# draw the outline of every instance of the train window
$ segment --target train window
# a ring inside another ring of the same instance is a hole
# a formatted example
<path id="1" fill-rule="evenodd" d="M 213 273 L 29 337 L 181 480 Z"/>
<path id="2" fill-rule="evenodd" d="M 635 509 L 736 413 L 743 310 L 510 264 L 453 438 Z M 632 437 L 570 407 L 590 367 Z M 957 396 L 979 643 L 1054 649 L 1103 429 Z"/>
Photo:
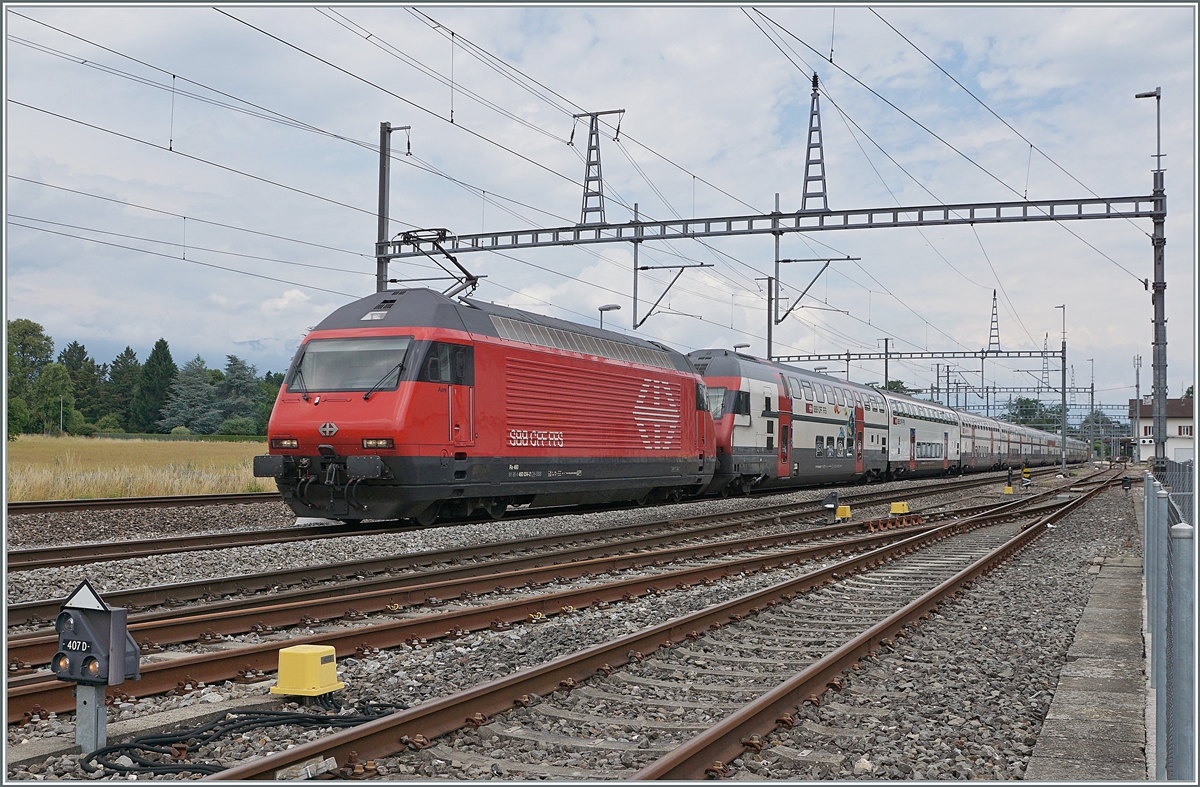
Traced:
<path id="1" fill-rule="evenodd" d="M 845 400 L 843 396 L 843 389 L 836 387 L 833 390 L 836 400 L 837 405 L 841 406 L 845 406 Z"/>
<path id="2" fill-rule="evenodd" d="M 289 380 L 287 390 L 291 393 L 326 391 L 342 391 L 393 390 L 397 387 L 407 351 L 412 341 L 411 337 L 390 337 L 377 337 L 330 339 L 315 339 L 306 343 Z"/>
<path id="3" fill-rule="evenodd" d="M 815 438 L 815 448 L 817 457 L 824 457 L 824 437 L 818 434 Z"/>
<path id="4" fill-rule="evenodd" d="M 802 383 L 805 399 L 810 402 L 814 401 L 814 393 L 812 384 L 807 380 Z"/>
<path id="5" fill-rule="evenodd" d="M 435 342 L 430 345 L 418 376 L 419 381 L 451 384 L 456 385 L 474 385 L 473 364 L 473 347 L 439 342 Z"/>
<path id="6" fill-rule="evenodd" d="M 750 396 L 749 392 L 743 391 L 738 391 L 735 398 L 733 412 L 736 415 L 750 415 Z"/>
<path id="7" fill-rule="evenodd" d="M 766 430 L 769 436 L 774 434 L 774 420 L 767 420 L 766 426 Z"/>
<path id="8" fill-rule="evenodd" d="M 708 408 L 711 412 L 714 420 L 719 420 L 725 413 L 724 403 L 727 389 L 723 387 L 707 388 Z"/>
<path id="9" fill-rule="evenodd" d="M 696 410 L 701 411 L 709 411 L 708 393 L 706 386 L 698 381 L 695 385 Z"/>
<path id="10" fill-rule="evenodd" d="M 826 401 L 825 394 L 823 390 L 823 386 L 819 384 L 814 386 L 815 389 L 816 401 L 820 403 L 825 403 Z"/>
<path id="11" fill-rule="evenodd" d="M 843 437 L 838 437 L 836 441 L 836 448 L 838 457 L 843 457 L 845 454 L 845 441 Z"/>
<path id="12" fill-rule="evenodd" d="M 772 412 L 773 409 L 771 405 L 771 396 L 765 396 L 764 399 L 764 408 L 763 408 L 765 412 Z"/>
<path id="13" fill-rule="evenodd" d="M 880 438 L 881 446 L 885 451 L 886 449 L 887 443 L 887 439 L 886 435 Z"/>
<path id="14" fill-rule="evenodd" d="M 847 435 L 846 440 L 846 448 L 848 452 L 852 455 L 854 447 L 854 436 L 852 433 Z"/>

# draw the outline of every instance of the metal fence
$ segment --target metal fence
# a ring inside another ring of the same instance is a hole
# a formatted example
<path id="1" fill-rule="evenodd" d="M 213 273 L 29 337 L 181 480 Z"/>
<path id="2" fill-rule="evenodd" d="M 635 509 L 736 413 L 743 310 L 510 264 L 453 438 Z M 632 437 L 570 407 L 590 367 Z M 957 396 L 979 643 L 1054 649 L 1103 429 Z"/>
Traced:
<path id="1" fill-rule="evenodd" d="M 1193 781 L 1194 777 L 1195 710 L 1194 590 L 1195 542 L 1192 516 L 1194 497 L 1192 479 L 1193 464 L 1168 462 L 1167 470 L 1157 478 L 1149 473 L 1144 475 L 1145 519 L 1143 560 L 1146 582 L 1148 624 L 1150 639 L 1150 682 L 1155 691 L 1156 710 L 1155 771 L 1157 779 Z"/>

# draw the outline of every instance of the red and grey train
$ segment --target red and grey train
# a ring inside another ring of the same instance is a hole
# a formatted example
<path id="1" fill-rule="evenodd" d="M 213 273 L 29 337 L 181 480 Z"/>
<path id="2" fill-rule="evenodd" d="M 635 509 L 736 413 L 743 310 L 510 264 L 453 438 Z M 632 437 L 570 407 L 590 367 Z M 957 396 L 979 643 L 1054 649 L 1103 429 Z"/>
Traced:
<path id="1" fill-rule="evenodd" d="M 424 523 L 483 512 L 498 519 L 510 505 L 547 505 L 676 499 L 697 494 L 710 483 L 715 467 L 714 434 L 703 381 L 684 355 L 660 344 L 474 300 L 452 301 L 425 288 L 380 293 L 339 308 L 306 336 L 290 367 L 269 421 L 270 455 L 255 457 L 254 474 L 276 479 L 285 500 L 297 513 L 342 519 L 414 518 Z"/>
<path id="2" fill-rule="evenodd" d="M 254 458 L 254 475 L 274 478 L 286 502 L 298 514 L 347 520 L 412 518 L 422 523 L 483 513 L 497 519 L 511 506 L 674 500 L 705 494 L 1052 463 L 1058 458 L 1057 437 L 726 350 L 700 350 L 687 356 L 658 343 L 471 299 L 451 300 L 428 289 L 382 292 L 339 308 L 306 336 L 290 366 L 268 426 L 270 454 Z M 1086 446 L 1068 440 L 1068 461 L 1086 459 Z"/>

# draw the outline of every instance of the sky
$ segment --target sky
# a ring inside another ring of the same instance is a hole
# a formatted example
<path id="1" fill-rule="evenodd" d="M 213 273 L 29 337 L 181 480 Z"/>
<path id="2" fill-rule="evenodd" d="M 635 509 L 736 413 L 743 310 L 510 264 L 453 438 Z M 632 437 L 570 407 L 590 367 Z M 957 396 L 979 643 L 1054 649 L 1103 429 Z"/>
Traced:
<path id="1" fill-rule="evenodd" d="M 143 361 L 157 338 L 166 338 L 178 365 L 199 354 L 213 368 L 235 354 L 263 371 L 284 369 L 305 333 L 333 309 L 374 291 L 379 123 L 412 127 L 392 134 L 391 233 L 438 227 L 459 234 L 579 223 L 588 132 L 572 114 L 610 110 L 599 142 L 608 221 L 629 221 L 634 204 L 649 219 L 740 215 L 801 208 L 813 67 L 819 76 L 826 189 L 831 210 L 1151 194 L 1156 103 L 1133 95 L 1160 87 L 1165 178 L 1169 395 L 1179 397 L 1195 377 L 1196 5 L 1058 6 L 604 6 L 62 6 L 5 4 L 5 316 L 37 320 L 60 348 L 75 340 L 103 363 L 130 345 Z M 781 258 L 858 257 L 832 263 L 775 333 L 775 354 L 877 351 L 886 336 L 893 350 L 977 350 L 989 344 L 993 290 L 997 291 L 1000 343 L 1008 351 L 1059 347 L 1064 304 L 1070 363 L 1077 387 L 1095 382 L 1097 402 L 1120 404 L 1134 395 L 1134 355 L 1142 355 L 1141 393 L 1151 391 L 1152 304 L 1141 280 L 1154 277 L 1148 218 L 792 233 L 780 239 Z M 685 271 L 636 334 L 686 350 L 746 343 L 756 355 L 766 352 L 766 276 L 773 272 L 773 238 L 761 236 L 641 244 L 640 265 L 712 265 Z M 484 279 L 474 297 L 594 325 L 601 304 L 620 303 L 604 327 L 631 332 L 632 250 L 627 243 L 461 254 L 460 263 Z M 1036 358 L 987 363 L 987 385 L 1036 385 L 1043 372 Z M 822 268 L 820 263 L 783 264 L 782 291 L 789 304 Z M 890 362 L 890 376 L 918 388 L 934 382 L 933 361 Z M 640 275 L 640 318 L 676 271 L 658 268 Z M 390 276 L 409 280 L 442 274 L 428 259 L 392 263 Z M 850 380 L 880 382 L 882 363 L 855 362 Z M 978 385 L 978 363 L 967 360 L 963 380 Z M 810 363 L 844 376 L 845 363 Z"/>

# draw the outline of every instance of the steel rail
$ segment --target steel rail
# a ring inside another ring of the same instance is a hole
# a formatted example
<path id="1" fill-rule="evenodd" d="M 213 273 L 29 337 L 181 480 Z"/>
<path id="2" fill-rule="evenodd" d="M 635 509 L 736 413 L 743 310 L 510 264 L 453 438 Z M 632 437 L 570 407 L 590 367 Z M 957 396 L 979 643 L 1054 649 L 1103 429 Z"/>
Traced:
<path id="1" fill-rule="evenodd" d="M 274 671 L 280 645 L 321 644 L 334 645 L 338 656 L 349 656 L 359 649 L 392 647 L 484 628 L 504 627 L 514 622 L 534 620 L 584 607 L 620 601 L 662 592 L 659 587 L 685 587 L 735 574 L 781 567 L 800 559 L 789 553 L 778 553 L 674 571 L 648 577 L 643 575 L 600 585 L 567 590 L 479 607 L 472 607 L 395 621 L 185 657 L 144 665 L 141 670 L 141 682 L 133 688 L 142 694 L 155 694 L 170 690 L 191 679 L 209 682 L 227 680 L 247 671 Z M 71 709 L 73 684 L 58 681 L 43 672 L 8 688 L 8 721 L 19 721 L 35 704 L 48 711 L 60 712 Z M 862 540 L 862 545 L 901 538 L 900 543 L 915 544 L 930 536 L 936 539 L 963 528 L 977 526 L 982 517 L 931 527 L 917 527 L 914 535 L 899 530 L 879 532 Z M 845 551 L 844 542 L 797 550 L 811 558 Z M 1008 509 L 1024 501 L 1005 502 L 1000 508 Z M 853 558 L 837 565 L 858 565 Z"/>
<path id="2" fill-rule="evenodd" d="M 487 521 L 481 517 L 467 517 L 423 526 L 407 521 L 378 521 L 370 523 L 341 523 L 261 530 L 208 533 L 154 539 L 32 547 L 8 550 L 8 567 L 10 571 L 62 566 L 201 550 L 289 542 L 295 540 L 316 540 L 349 535 L 372 535 Z M 277 493 L 249 493 L 245 495 L 222 495 L 143 498 L 116 498 L 100 500 L 42 501 L 9 504 L 9 515 L 40 511 L 63 511 L 120 508 L 155 507 L 154 503 L 145 504 L 139 501 L 177 501 L 170 505 L 205 505 L 234 502 L 225 498 L 253 498 L 241 502 L 264 502 L 258 498 L 265 494 L 269 500 L 281 500 Z M 551 516 L 626 509 L 628 503 L 599 505 L 561 506 L 512 510 L 505 518 L 510 521 Z M 204 503 L 203 498 L 217 498 L 217 503 Z M 13 510 L 23 506 L 34 507 L 29 509 Z"/>
<path id="3" fill-rule="evenodd" d="M 136 508 L 157 508 L 274 502 L 282 502 L 281 495 L 277 492 L 213 494 L 81 499 L 6 502 L 7 516 L 26 514 Z"/>
<path id="4" fill-rule="evenodd" d="M 525 668 L 509 675 L 342 732 L 271 755 L 246 762 L 206 778 L 218 780 L 274 779 L 279 770 L 319 757 L 346 762 L 352 750 L 362 759 L 378 759 L 410 745 L 421 747 L 437 737 L 466 725 L 477 712 L 487 715 L 511 709 L 522 695 L 543 695 L 573 685 L 599 671 L 607 672 L 630 661 L 709 629 L 716 629 L 792 598 L 799 593 L 884 564 L 893 555 L 905 553 L 973 527 L 968 523 L 950 523 L 892 544 L 714 606 L 555 659 L 537 667 Z"/>
<path id="5" fill-rule="evenodd" d="M 909 623 L 919 624 L 947 598 L 960 592 L 963 585 L 989 572 L 1043 534 L 1047 525 L 1059 520 L 1107 488 L 1107 484 L 1096 488 L 1027 526 L 1006 543 L 806 668 L 796 676 L 763 695 L 631 776 L 632 780 L 703 779 L 708 768 L 722 771 L 726 763 L 745 752 L 744 742 L 755 736 L 760 741 L 781 724 L 781 720 L 815 696 L 819 698 L 829 688 L 839 690 L 835 678 L 850 669 L 852 664 L 883 647 L 885 639 L 896 638 Z"/>
<path id="6" fill-rule="evenodd" d="M 306 588 L 274 594 L 267 599 L 247 598 L 197 606 L 184 611 L 166 610 L 130 616 L 129 629 L 136 639 L 153 647 L 248 632 L 339 618 L 353 619 L 362 615 L 424 604 L 438 606 L 446 600 L 507 588 L 526 587 L 633 568 L 662 565 L 681 560 L 717 556 L 863 532 L 878 532 L 923 524 L 918 514 L 808 528 L 796 531 L 724 540 L 697 545 L 670 546 L 683 536 L 689 539 L 725 534 L 729 529 L 726 524 L 698 531 L 648 536 L 620 544 L 622 551 L 614 555 L 612 544 L 587 546 L 554 554 L 552 564 L 542 555 L 439 569 L 403 577 L 390 576 L 351 583 L 337 588 Z M 20 664 L 38 665 L 47 664 L 56 651 L 57 637 L 47 629 L 9 636 L 7 658 Z M 968 507 L 959 517 L 990 510 L 989 518 L 1008 516 L 1057 491 L 1053 489 L 998 505 Z M 939 519 L 957 515 L 955 511 L 939 513 Z M 855 540 L 838 542 L 853 547 Z"/>
<path id="7" fill-rule="evenodd" d="M 536 587 L 567 580 L 644 567 L 658 567 L 674 561 L 723 556 L 797 542 L 845 536 L 853 533 L 916 532 L 921 523 L 918 517 L 904 517 L 894 521 L 874 520 L 791 532 L 656 549 L 640 543 L 635 550 L 612 555 L 609 545 L 592 546 L 555 554 L 556 562 L 547 564 L 543 555 L 440 570 L 404 577 L 388 577 L 368 582 L 381 588 L 363 589 L 364 582 L 345 587 L 346 594 L 333 596 L 321 587 L 274 595 L 267 599 L 248 599 L 203 606 L 184 612 L 172 610 L 131 617 L 128 628 L 138 642 L 148 639 L 156 646 L 196 641 L 201 636 L 241 634 L 255 626 L 275 628 L 363 615 L 422 605 L 439 606 L 447 600 L 526 587 Z M 8 637 L 7 658 L 34 665 L 48 664 L 57 649 L 58 635 L 40 631 Z M 878 541 L 886 536 L 871 535 L 774 554 L 794 560 L 812 559 Z M 721 564 L 733 570 L 741 563 L 753 566 L 758 558 L 746 558 Z M 668 537 L 658 537 L 644 541 L 666 541 Z"/>
<path id="8" fill-rule="evenodd" d="M 609 583 L 517 599 L 479 607 L 470 607 L 378 624 L 280 640 L 142 665 L 140 682 L 123 688 L 145 695 L 164 693 L 189 680 L 210 683 L 234 678 L 239 672 L 253 670 L 268 672 L 276 670 L 279 648 L 295 645 L 318 644 L 334 646 L 338 657 L 353 655 L 358 648 L 388 648 L 480 629 L 504 628 L 513 623 L 534 620 L 593 605 L 604 605 L 662 592 L 659 587 L 674 587 L 685 582 L 682 575 L 690 575 L 691 585 L 723 578 L 730 569 L 726 564 L 716 564 L 650 577 L 640 576 Z M 59 681 L 45 672 L 8 689 L 8 722 L 19 721 L 35 703 L 47 711 L 64 712 L 74 707 L 73 684 Z M 760 571 L 789 561 L 785 558 L 769 556 L 756 559 Z M 895 531 L 872 537 L 879 540 L 890 540 L 899 534 Z M 828 548 L 833 554 L 843 547 L 838 545 Z"/>
<path id="9" fill-rule="evenodd" d="M 8 550 L 8 571 L 29 570 L 101 562 L 105 560 L 127 559 L 202 550 L 309 540 L 319 540 L 337 537 L 394 533 L 419 528 L 416 524 L 368 525 L 340 523 L 332 524 L 278 528 L 256 531 L 241 531 L 219 532 L 132 541 L 78 544 L 52 547 L 36 547 Z"/>
<path id="10" fill-rule="evenodd" d="M 610 538 L 668 527 L 684 528 L 712 523 L 735 525 L 740 521 L 750 522 L 756 518 L 771 519 L 777 516 L 799 516 L 825 511 L 819 500 L 800 503 L 775 504 L 725 513 L 686 517 L 671 517 L 604 530 L 586 530 L 514 541 L 493 542 L 476 547 L 401 554 L 366 560 L 347 561 L 251 574 L 229 576 L 117 591 L 105 595 L 110 606 L 136 608 L 191 601 L 196 599 L 257 591 L 273 587 L 365 576 L 417 567 L 442 561 L 471 559 L 494 554 L 560 546 L 564 540 Z M 874 491 L 841 496 L 841 503 L 861 506 L 892 500 L 898 497 L 911 499 L 993 484 L 997 479 L 989 477 L 930 483 L 902 490 Z M 7 606 L 8 624 L 53 620 L 65 598 L 20 602 Z"/>

